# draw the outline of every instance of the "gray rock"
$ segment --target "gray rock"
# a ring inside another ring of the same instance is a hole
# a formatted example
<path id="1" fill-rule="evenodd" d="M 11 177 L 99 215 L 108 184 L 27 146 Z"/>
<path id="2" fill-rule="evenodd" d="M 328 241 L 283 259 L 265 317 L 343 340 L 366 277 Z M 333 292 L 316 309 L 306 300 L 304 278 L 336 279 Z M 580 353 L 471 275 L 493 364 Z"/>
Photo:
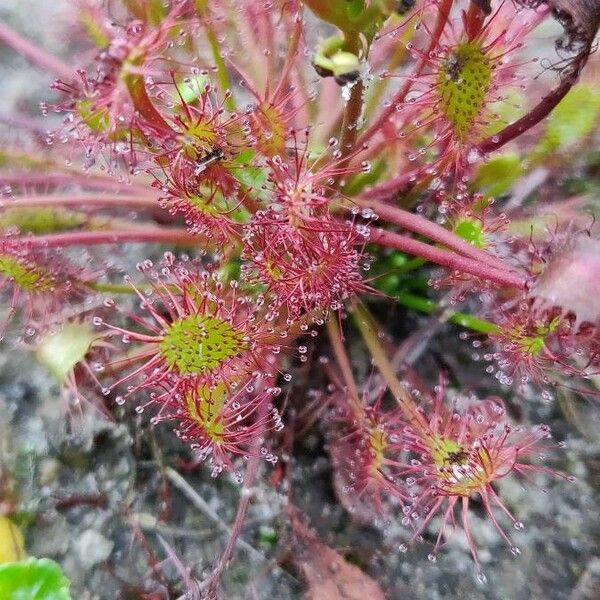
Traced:
<path id="1" fill-rule="evenodd" d="M 114 547 L 114 542 L 106 538 L 98 532 L 92 529 L 87 529 L 81 535 L 73 544 L 73 548 L 75 551 L 79 562 L 82 567 L 87 570 L 91 569 L 94 565 L 98 564 L 108 559 Z"/>

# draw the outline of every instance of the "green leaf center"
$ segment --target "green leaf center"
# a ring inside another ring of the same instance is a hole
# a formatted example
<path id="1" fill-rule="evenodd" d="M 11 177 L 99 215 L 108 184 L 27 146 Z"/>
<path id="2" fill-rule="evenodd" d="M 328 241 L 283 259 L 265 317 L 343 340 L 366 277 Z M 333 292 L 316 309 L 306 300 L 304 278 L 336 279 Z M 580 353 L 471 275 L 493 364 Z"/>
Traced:
<path id="1" fill-rule="evenodd" d="M 160 344 L 160 353 L 168 365 L 182 374 L 199 374 L 208 372 L 221 367 L 229 360 L 248 349 L 249 345 L 243 334 L 228 323 L 218 318 L 204 315 L 190 315 L 171 324 L 167 330 L 163 340 Z"/>

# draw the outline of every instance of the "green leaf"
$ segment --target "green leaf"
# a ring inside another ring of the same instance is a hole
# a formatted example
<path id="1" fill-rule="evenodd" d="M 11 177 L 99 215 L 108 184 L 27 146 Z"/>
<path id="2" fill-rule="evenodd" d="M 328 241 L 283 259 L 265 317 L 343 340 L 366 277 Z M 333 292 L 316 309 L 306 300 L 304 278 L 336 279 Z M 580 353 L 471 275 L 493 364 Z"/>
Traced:
<path id="1" fill-rule="evenodd" d="M 482 222 L 476 219 L 468 218 L 464 218 L 457 223 L 454 228 L 454 233 L 473 245 L 478 248 L 485 248 L 487 245 L 486 237 Z"/>
<path id="2" fill-rule="evenodd" d="M 493 136 L 506 127 L 507 124 L 516 121 L 522 114 L 522 106 L 526 105 L 526 98 L 524 94 L 518 90 L 513 88 L 508 88 L 505 93 L 502 100 L 493 104 L 493 115 L 490 115 L 490 120 L 488 124 L 485 128 L 485 136 Z"/>
<path id="3" fill-rule="evenodd" d="M 83 360 L 97 334 L 84 323 L 66 322 L 59 332 L 47 335 L 42 338 L 36 350 L 37 359 L 62 383 L 73 370 L 76 364 Z"/>
<path id="4" fill-rule="evenodd" d="M 305 4 L 321 19 L 335 25 L 344 31 L 352 28 L 352 22 L 351 15 L 358 15 L 364 8 L 362 0 L 350 0 L 350 3 L 346 0 L 305 0 Z"/>
<path id="5" fill-rule="evenodd" d="M 271 527 L 262 525 L 264 526 L 260 526 L 258 534 L 258 539 L 259 543 L 265 546 L 272 547 L 276 544 L 278 540 L 278 536 L 276 531 Z"/>
<path id="6" fill-rule="evenodd" d="M 490 334 L 498 332 L 498 326 L 491 322 L 480 319 L 470 314 L 459 312 L 452 312 L 449 318 L 451 322 L 472 330 L 478 333 Z M 408 293 L 401 293 L 395 297 L 397 302 L 411 309 L 428 314 L 432 314 L 439 309 L 439 305 L 434 301 L 427 298 Z"/>
<path id="7" fill-rule="evenodd" d="M 262 186 L 267 182 L 267 171 L 258 167 L 252 166 L 249 164 L 255 156 L 256 152 L 252 148 L 248 148 L 241 151 L 232 162 L 236 165 L 230 171 L 233 177 L 245 186 L 254 190 L 254 197 L 259 197 Z"/>
<path id="8" fill-rule="evenodd" d="M 540 159 L 549 154 L 561 150 L 566 150 L 580 142 L 593 131 L 600 118 L 600 93 L 597 88 L 589 84 L 582 83 L 574 87 L 557 106 L 548 117 L 546 131 L 534 153 L 536 159 Z"/>
<path id="9" fill-rule="evenodd" d="M 78 13 L 78 16 L 81 23 L 84 27 L 91 41 L 99 48 L 106 48 L 111 41 L 104 31 L 102 27 L 97 21 L 96 16 L 92 10 L 88 9 L 84 6 L 80 6 Z"/>
<path id="10" fill-rule="evenodd" d="M 102 133 L 108 131 L 110 124 L 110 120 L 108 110 L 104 108 L 100 109 L 95 108 L 93 103 L 91 100 L 83 99 L 77 102 L 76 107 L 84 123 L 95 133 Z"/>
<path id="11" fill-rule="evenodd" d="M 178 90 L 184 102 L 188 104 L 194 103 L 202 94 L 207 84 L 211 83 L 207 75 L 198 75 L 188 79 L 186 82 L 178 82 Z"/>
<path id="12" fill-rule="evenodd" d="M 0 599 L 5 600 L 72 600 L 69 592 L 70 582 L 63 574 L 58 564 L 49 559 L 39 559 L 31 558 L 24 561 L 8 563 L 0 565 Z"/>
<path id="13" fill-rule="evenodd" d="M 321 19 L 337 27 L 346 34 L 350 32 L 362 32 L 370 41 L 377 30 L 382 24 L 386 17 L 382 12 L 379 6 L 371 3 L 368 7 L 365 4 L 364 0 L 304 0 L 304 4 L 308 6 L 312 11 L 316 15 Z"/>
<path id="14" fill-rule="evenodd" d="M 507 192 L 512 186 L 523 174 L 525 169 L 520 155 L 514 152 L 500 155 L 492 158 L 481 166 L 478 171 L 474 180 L 474 186 L 476 190 L 482 192 L 488 196 L 497 197 Z"/>
<path id="15" fill-rule="evenodd" d="M 345 7 L 348 18 L 352 21 L 356 21 L 361 15 L 365 11 L 365 6 L 363 0 L 346 0 L 346 5 Z"/>
<path id="16" fill-rule="evenodd" d="M 357 195 L 364 190 L 365 187 L 376 184 L 384 174 L 388 165 L 384 159 L 378 159 L 373 162 L 372 167 L 369 172 L 361 173 L 358 174 L 353 177 L 344 188 L 344 193 L 349 197 Z"/>

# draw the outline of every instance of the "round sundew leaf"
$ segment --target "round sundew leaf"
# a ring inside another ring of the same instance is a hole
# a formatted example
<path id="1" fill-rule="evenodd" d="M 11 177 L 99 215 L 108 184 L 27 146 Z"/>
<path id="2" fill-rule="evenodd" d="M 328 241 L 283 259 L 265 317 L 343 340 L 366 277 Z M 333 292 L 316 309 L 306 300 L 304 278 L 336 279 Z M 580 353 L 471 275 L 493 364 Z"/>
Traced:
<path id="1" fill-rule="evenodd" d="M 260 149 L 271 156 L 285 153 L 286 141 L 286 123 L 282 111 L 275 106 L 264 103 L 257 107 L 253 114 L 253 129 L 258 140 Z M 253 150 L 249 151 L 254 154 Z"/>
<path id="2" fill-rule="evenodd" d="M 13 256 L 7 254 L 5 255 L 0 255 L 0 274 L 3 274 L 14 281 L 16 285 L 25 290 L 32 292 L 40 292 L 46 290 L 51 284 L 50 278 L 42 271 L 35 268 L 24 261 L 18 259 Z"/>
<path id="3" fill-rule="evenodd" d="M 388 449 L 389 441 L 386 433 L 376 428 L 373 428 L 370 433 L 369 438 L 370 451 L 372 458 L 371 470 L 375 475 L 385 463 L 385 454 Z"/>
<path id="4" fill-rule="evenodd" d="M 221 367 L 231 359 L 248 349 L 248 344 L 244 340 L 243 333 L 237 330 L 228 323 L 218 318 L 199 314 L 186 317 L 176 321 L 170 325 L 160 345 L 160 353 L 170 368 L 175 368 L 180 374 L 199 374 L 208 372 Z"/>
<path id="5" fill-rule="evenodd" d="M 464 462 L 463 447 L 453 439 L 440 437 L 436 437 L 431 440 L 431 453 L 433 461 L 437 466 L 445 466 L 454 462 Z"/>
<path id="6" fill-rule="evenodd" d="M 484 248 L 487 246 L 487 242 L 483 225 L 481 222 L 475 219 L 463 219 L 457 223 L 454 229 L 455 233 L 466 241 L 479 248 Z"/>
<path id="7" fill-rule="evenodd" d="M 72 600 L 69 591 L 70 582 L 63 574 L 58 564 L 51 560 L 30 558 L 24 561 L 7 563 L 0 566 L 0 598 L 7 600 Z"/>

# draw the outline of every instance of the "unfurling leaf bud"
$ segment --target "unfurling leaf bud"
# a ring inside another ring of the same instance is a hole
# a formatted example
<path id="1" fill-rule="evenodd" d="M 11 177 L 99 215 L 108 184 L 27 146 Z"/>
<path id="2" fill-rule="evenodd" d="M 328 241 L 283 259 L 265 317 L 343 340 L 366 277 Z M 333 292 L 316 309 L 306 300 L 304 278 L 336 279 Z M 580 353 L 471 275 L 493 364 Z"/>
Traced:
<path id="1" fill-rule="evenodd" d="M 313 65 L 318 74 L 322 77 L 334 77 L 336 82 L 340 85 L 344 85 L 357 81 L 360 76 L 360 62 L 358 56 L 343 49 L 344 42 L 343 38 L 334 37 L 326 40 L 321 44 L 313 60 Z"/>

